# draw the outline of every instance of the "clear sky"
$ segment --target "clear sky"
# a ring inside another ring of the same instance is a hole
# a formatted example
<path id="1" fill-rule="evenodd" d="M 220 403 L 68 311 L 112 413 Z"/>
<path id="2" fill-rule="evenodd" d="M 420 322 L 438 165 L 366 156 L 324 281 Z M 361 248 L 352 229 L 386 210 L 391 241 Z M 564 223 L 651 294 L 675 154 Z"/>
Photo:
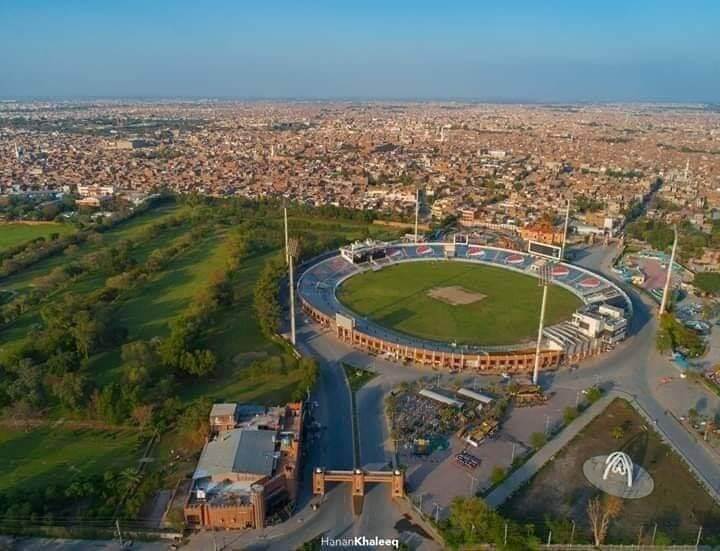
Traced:
<path id="1" fill-rule="evenodd" d="M 126 96 L 266 98 L 459 98 L 492 100 L 583 101 L 720 101 L 720 0 L 508 0 L 453 2 L 445 0 L 330 0 L 325 2 L 293 0 L 0 0 L 0 97 L 37 96 L 75 97 Z"/>

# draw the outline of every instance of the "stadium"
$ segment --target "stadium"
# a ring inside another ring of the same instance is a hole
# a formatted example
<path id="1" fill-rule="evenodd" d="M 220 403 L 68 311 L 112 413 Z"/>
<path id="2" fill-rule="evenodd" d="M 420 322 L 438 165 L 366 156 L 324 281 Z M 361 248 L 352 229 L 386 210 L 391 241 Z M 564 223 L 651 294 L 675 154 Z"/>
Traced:
<path id="1" fill-rule="evenodd" d="M 539 276 L 545 273 L 550 283 L 548 305 L 541 342 L 540 365 L 545 369 L 576 361 L 611 348 L 625 338 L 632 307 L 628 296 L 612 282 L 586 269 L 551 257 L 552 251 L 532 246 L 525 252 L 471 243 L 461 234 L 446 242 L 410 243 L 357 242 L 310 260 L 301 267 L 298 288 L 299 299 L 306 314 L 335 333 L 338 339 L 356 347 L 398 362 L 411 362 L 454 371 L 467 370 L 517 372 L 533 370 L 540 305 Z"/>

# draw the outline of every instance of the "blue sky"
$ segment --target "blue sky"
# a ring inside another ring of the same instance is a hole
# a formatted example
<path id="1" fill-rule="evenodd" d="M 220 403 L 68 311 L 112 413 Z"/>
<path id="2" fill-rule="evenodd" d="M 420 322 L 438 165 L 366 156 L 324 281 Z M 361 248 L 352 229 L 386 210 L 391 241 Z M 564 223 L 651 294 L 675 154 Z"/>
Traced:
<path id="1" fill-rule="evenodd" d="M 202 96 L 284 98 L 453 98 L 552 101 L 720 101 L 720 1 L 612 0 L 455 2 L 414 0 L 310 1 L 214 0 L 0 0 L 0 97 L 35 96 Z"/>

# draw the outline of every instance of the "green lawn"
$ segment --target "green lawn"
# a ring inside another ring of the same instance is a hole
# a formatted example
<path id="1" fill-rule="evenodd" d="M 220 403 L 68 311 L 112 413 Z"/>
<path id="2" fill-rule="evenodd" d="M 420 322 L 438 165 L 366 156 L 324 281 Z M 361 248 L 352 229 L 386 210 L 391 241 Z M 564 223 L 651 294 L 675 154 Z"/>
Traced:
<path id="1" fill-rule="evenodd" d="M 132 430 L 121 430 L 69 429 L 61 427 L 39 427 L 29 431 L 0 428 L 0 491 L 22 484 L 25 487 L 40 487 L 50 484 L 61 484 L 71 478 L 74 473 L 101 474 L 110 469 L 121 469 L 133 463 L 135 455 L 128 450 L 137 450 L 140 443 L 138 433 Z"/>
<path id="2" fill-rule="evenodd" d="M 350 278 L 339 289 L 338 298 L 352 310 L 385 326 L 410 335 L 443 342 L 455 341 L 460 344 L 497 345 L 515 343 L 536 336 L 540 307 L 541 291 L 535 278 L 497 267 L 445 261 L 408 263 L 389 267 L 376 272 L 370 271 Z M 577 297 L 563 288 L 552 286 L 549 291 L 545 323 L 552 324 L 567 319 L 582 303 Z M 454 286 L 485 296 L 473 303 L 453 305 L 428 295 L 429 290 Z"/>
<path id="3" fill-rule="evenodd" d="M 103 286 L 108 275 L 105 271 L 97 273 L 84 274 L 53 292 L 47 297 L 45 301 L 36 307 L 30 309 L 8 326 L 0 329 L 0 343 L 11 343 L 12 347 L 19 346 L 29 330 L 36 324 L 41 324 L 40 309 L 44 304 L 61 299 L 65 295 L 69 293 L 80 296 L 95 291 Z M 187 224 L 178 227 L 169 229 L 150 240 L 140 244 L 131 251 L 131 256 L 140 264 L 144 263 L 153 250 L 167 246 L 176 238 L 182 235 L 187 229 Z M 116 241 L 116 237 L 110 232 L 107 236 L 110 241 Z M 130 231 L 139 231 L 135 225 Z M 139 227 L 145 227 L 145 223 Z"/>
<path id="4" fill-rule="evenodd" d="M 361 388 L 370 381 L 377 376 L 377 374 L 369 370 L 356 367 L 346 363 L 342 363 L 342 365 L 349 383 L 351 391 L 355 392 Z"/>
<path id="5" fill-rule="evenodd" d="M 121 304 L 115 314 L 116 323 L 128 329 L 128 341 L 143 340 L 167 336 L 170 322 L 181 314 L 190 304 L 196 293 L 205 286 L 210 275 L 225 264 L 226 243 L 221 235 L 213 234 L 197 243 L 172 261 L 168 267 Z M 107 383 L 116 379 L 121 360 L 119 347 L 97 355 L 91 359 L 91 371 L 99 376 L 98 382 Z"/>
<path id="6" fill-rule="evenodd" d="M 9 223 L 0 223 L 0 251 L 23 243 L 39 237 L 49 238 L 54 233 L 65 235 L 76 231 L 73 225 L 53 222 L 28 223 L 18 222 L 11 222 Z"/>
<path id="7" fill-rule="evenodd" d="M 114 244 L 121 240 L 136 237 L 150 225 L 165 218 L 176 215 L 180 207 L 174 204 L 167 204 L 146 211 L 137 215 L 102 234 L 102 240 L 96 244 L 87 242 L 82 245 L 76 256 L 79 258 L 86 254 Z M 68 256 L 62 253 L 44 259 L 13 275 L 6 278 L 0 279 L 0 283 L 2 287 L 20 291 L 31 285 L 33 280 L 38 277 L 47 275 L 55 268 L 68 262 Z"/>

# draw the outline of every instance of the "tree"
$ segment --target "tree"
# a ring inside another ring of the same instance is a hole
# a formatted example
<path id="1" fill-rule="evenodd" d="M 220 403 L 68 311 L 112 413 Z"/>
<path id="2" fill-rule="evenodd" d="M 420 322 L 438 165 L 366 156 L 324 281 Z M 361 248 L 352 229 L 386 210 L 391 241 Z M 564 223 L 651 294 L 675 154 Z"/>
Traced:
<path id="1" fill-rule="evenodd" d="M 177 422 L 178 431 L 183 441 L 187 447 L 194 449 L 202 445 L 208 435 L 210 430 L 209 423 L 209 416 L 212 403 L 209 398 L 202 398 L 193 402 L 187 406 L 178 419 Z"/>
<path id="2" fill-rule="evenodd" d="M 588 402 L 592 404 L 598 401 L 602 396 L 602 391 L 598 386 L 593 386 L 586 391 L 585 396 Z"/>
<path id="3" fill-rule="evenodd" d="M 532 447 L 536 450 L 544 446 L 547 442 L 547 435 L 543 432 L 535 432 L 530 435 L 530 442 Z"/>
<path id="4" fill-rule="evenodd" d="M 90 352 L 99 336 L 100 330 L 99 324 L 88 311 L 83 310 L 78 312 L 74 319 L 74 326 L 72 330 L 72 334 L 75 340 L 78 352 L 88 359 Z"/>
<path id="5" fill-rule="evenodd" d="M 52 386 L 52 391 L 64 406 L 72 410 L 78 409 L 85 395 L 85 390 L 87 386 L 87 379 L 83 374 L 76 372 L 67 372 L 58 380 Z"/>
<path id="6" fill-rule="evenodd" d="M 625 435 L 625 431 L 624 431 L 623 427 L 618 425 L 618 426 L 613 427 L 611 431 L 611 435 L 613 439 L 617 440 L 621 440 Z"/>
<path id="7" fill-rule="evenodd" d="M 578 415 L 578 411 L 576 407 L 569 406 L 564 409 L 563 413 L 563 417 L 565 424 L 571 423 Z"/>
<path id="8" fill-rule="evenodd" d="M 607 533 L 610 521 L 618 516 L 622 509 L 622 500 L 616 496 L 606 495 L 604 499 L 597 497 L 593 498 L 588 502 L 587 511 L 588 518 L 593 534 L 596 546 L 600 546 L 604 543 Z"/>
<path id="9" fill-rule="evenodd" d="M 524 551 L 537 548 L 539 544 L 536 538 L 526 535 L 513 523 L 505 519 L 498 513 L 489 507 L 482 499 L 475 497 L 460 497 L 454 499 L 450 507 L 450 513 L 448 519 L 441 524 L 441 529 L 448 545 L 454 548 L 469 544 L 486 543 L 494 545 L 499 549 Z M 507 542 L 505 536 L 505 529 L 508 525 Z"/>
<path id="10" fill-rule="evenodd" d="M 490 480 L 493 485 L 497 485 L 501 483 L 505 479 L 506 475 L 506 469 L 496 464 L 491 471 Z"/>
<path id="11" fill-rule="evenodd" d="M 133 420 L 137 423 L 140 428 L 143 429 L 152 421 L 153 415 L 153 406 L 150 404 L 146 404 L 142 405 L 137 405 L 133 410 L 131 415 Z"/>

